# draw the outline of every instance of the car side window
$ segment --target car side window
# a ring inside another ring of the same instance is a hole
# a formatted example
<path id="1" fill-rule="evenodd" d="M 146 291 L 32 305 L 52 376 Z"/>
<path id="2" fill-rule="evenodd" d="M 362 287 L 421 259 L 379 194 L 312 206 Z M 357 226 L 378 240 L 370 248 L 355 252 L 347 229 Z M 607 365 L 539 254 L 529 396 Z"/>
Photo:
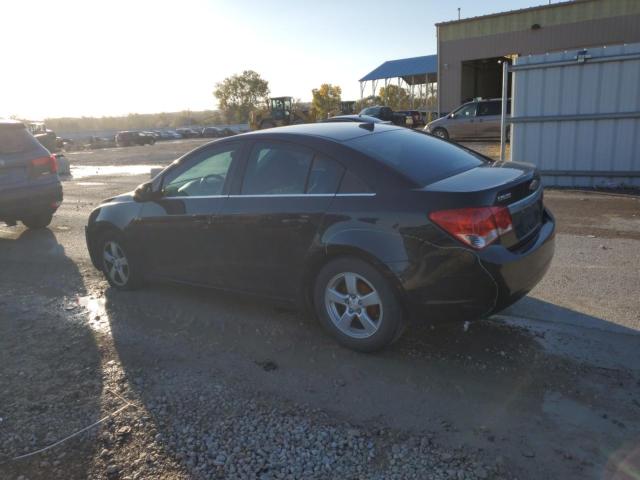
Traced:
<path id="1" fill-rule="evenodd" d="M 343 177 L 342 181 L 340 185 L 339 193 L 344 194 L 354 194 L 371 193 L 372 191 L 369 186 L 356 175 L 352 171 L 347 170 Z"/>
<path id="2" fill-rule="evenodd" d="M 270 195 L 303 194 L 313 157 L 313 152 L 306 148 L 291 144 L 276 142 L 258 142 L 253 148 L 249 157 L 244 177 L 241 191 L 242 195 Z"/>
<path id="3" fill-rule="evenodd" d="M 213 196 L 222 195 L 225 182 L 231 165 L 237 150 L 237 146 L 231 146 L 225 149 L 212 152 L 200 152 L 197 159 L 184 170 L 178 170 L 175 174 L 169 173 L 163 184 L 163 196 L 170 197 Z"/>
<path id="4" fill-rule="evenodd" d="M 460 119 L 469 118 L 475 116 L 476 112 L 476 104 L 470 104 L 460 108 L 460 109 L 455 112 L 454 117 L 457 118 L 462 118 Z"/>
<path id="5" fill-rule="evenodd" d="M 322 155 L 315 155 L 307 183 L 306 193 L 311 194 L 335 194 L 337 190 L 344 173 L 344 168 L 337 162 Z"/>
<path id="6" fill-rule="evenodd" d="M 489 102 L 482 102 L 478 104 L 478 109 L 477 116 L 492 116 L 501 115 L 501 102 L 495 101 Z"/>

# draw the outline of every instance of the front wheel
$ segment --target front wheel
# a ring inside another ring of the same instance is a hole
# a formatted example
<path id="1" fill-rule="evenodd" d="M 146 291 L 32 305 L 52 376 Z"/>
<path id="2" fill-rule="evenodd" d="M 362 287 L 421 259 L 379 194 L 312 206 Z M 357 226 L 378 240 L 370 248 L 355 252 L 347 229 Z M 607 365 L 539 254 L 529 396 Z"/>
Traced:
<path id="1" fill-rule="evenodd" d="M 373 266 L 357 258 L 346 257 L 332 260 L 321 269 L 316 279 L 314 290 L 314 307 L 321 324 L 343 345 L 351 349 L 363 352 L 371 352 L 384 348 L 400 336 L 405 326 L 404 314 L 396 294 L 388 280 Z"/>
<path id="2" fill-rule="evenodd" d="M 31 215 L 22 219 L 22 223 L 26 226 L 31 229 L 40 229 L 45 228 L 51 223 L 53 214 L 52 212 L 45 212 L 47 213 L 42 213 Z"/>
<path id="3" fill-rule="evenodd" d="M 449 140 L 449 135 L 447 131 L 443 128 L 437 128 L 433 131 L 433 135 L 439 138 L 447 140 L 448 138 Z"/>
<path id="4" fill-rule="evenodd" d="M 130 251 L 127 247 L 122 235 L 116 232 L 109 231 L 102 235 L 98 243 L 99 253 L 103 274 L 111 286 L 120 290 L 132 290 L 138 288 L 142 285 L 142 274 L 140 266 L 135 260 Z"/>

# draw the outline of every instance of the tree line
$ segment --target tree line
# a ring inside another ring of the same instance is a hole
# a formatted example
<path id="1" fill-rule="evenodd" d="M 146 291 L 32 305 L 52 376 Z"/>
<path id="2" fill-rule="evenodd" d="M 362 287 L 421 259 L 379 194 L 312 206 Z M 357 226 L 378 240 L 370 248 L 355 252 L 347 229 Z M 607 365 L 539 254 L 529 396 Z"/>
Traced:
<path id="1" fill-rule="evenodd" d="M 246 70 L 241 73 L 233 75 L 216 84 L 213 94 L 218 102 L 219 110 L 168 112 L 149 114 L 132 113 L 125 116 L 64 118 L 49 118 L 44 120 L 48 127 L 59 132 L 85 131 L 152 129 L 174 128 L 189 125 L 207 125 L 241 123 L 246 123 L 252 111 L 267 109 L 270 91 L 268 81 L 252 70 Z M 309 119 L 322 119 L 341 113 L 342 91 L 341 86 L 325 83 L 312 90 L 312 100 L 308 107 L 298 99 L 294 100 L 294 108 L 309 109 Z M 393 84 L 380 88 L 377 95 L 364 98 L 355 102 L 354 109 L 356 113 L 369 106 L 378 105 L 386 105 L 395 110 L 406 110 L 411 108 L 410 94 L 407 89 Z M 436 93 L 433 89 L 423 92 L 423 97 L 415 97 L 415 108 L 435 109 L 436 101 Z"/>

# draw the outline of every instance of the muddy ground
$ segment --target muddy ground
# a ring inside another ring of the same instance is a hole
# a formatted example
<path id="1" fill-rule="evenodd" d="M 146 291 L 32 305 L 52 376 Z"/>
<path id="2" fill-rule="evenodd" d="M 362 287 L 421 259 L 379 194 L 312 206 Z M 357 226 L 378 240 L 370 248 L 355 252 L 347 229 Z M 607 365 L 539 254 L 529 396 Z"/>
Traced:
<path id="1" fill-rule="evenodd" d="M 69 154 L 75 177 L 64 181 L 65 201 L 49 229 L 29 232 L 22 226 L 0 228 L 0 479 L 96 478 L 517 478 L 634 479 L 640 477 L 640 197 L 549 190 L 544 198 L 558 220 L 557 253 L 549 273 L 530 295 L 498 316 L 469 325 L 414 325 L 392 348 L 375 355 L 357 354 L 337 346 L 310 317 L 253 299 L 186 287 L 151 285 L 139 292 L 114 292 L 89 262 L 83 231 L 89 212 L 104 198 L 129 190 L 148 178 L 148 168 L 163 165 L 202 142 L 196 140 Z M 482 143 L 474 148 L 496 148 Z"/>

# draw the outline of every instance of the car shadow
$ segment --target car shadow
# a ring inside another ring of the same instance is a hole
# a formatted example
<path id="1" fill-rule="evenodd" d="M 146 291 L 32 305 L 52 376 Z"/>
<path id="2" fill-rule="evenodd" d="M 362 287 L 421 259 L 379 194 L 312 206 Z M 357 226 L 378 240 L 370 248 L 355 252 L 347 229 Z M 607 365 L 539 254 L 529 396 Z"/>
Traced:
<path id="1" fill-rule="evenodd" d="M 395 428 L 417 432 L 447 431 L 455 441 L 472 443 L 480 448 L 497 448 L 496 436 L 528 431 L 527 438 L 518 440 L 540 449 L 543 454 L 555 455 L 548 441 L 548 425 L 543 422 L 550 392 L 561 392 L 562 398 L 582 404 L 585 400 L 575 358 L 546 349 L 543 333 L 496 318 L 468 323 L 449 323 L 412 325 L 400 340 L 383 352 L 366 355 L 344 349 L 326 335 L 317 322 L 299 312 L 240 296 L 180 286 L 154 285 L 135 293 L 107 290 L 106 304 L 114 342 L 124 369 L 132 373 L 146 371 L 150 382 L 136 392 L 157 416 L 156 421 L 168 439 L 172 434 L 164 412 L 154 409 L 162 392 L 179 390 L 175 383 L 197 379 L 201 395 L 205 395 L 209 386 L 222 384 L 297 405 L 308 405 L 328 411 L 335 418 L 370 426 Z M 557 315 L 567 314 L 559 307 L 531 298 L 526 304 L 528 308 L 540 307 Z M 619 379 L 613 374 L 597 388 L 614 388 Z M 579 319 L 607 323 L 603 320 L 572 312 Z M 558 432 L 558 438 L 571 438 L 568 430 Z M 614 443 L 621 439 L 607 431 Z M 503 444 L 498 449 L 520 448 Z M 176 446 L 167 444 L 165 448 L 170 451 Z"/>
<path id="2" fill-rule="evenodd" d="M 78 436 L 47 451 L 20 459 L 14 459 L 48 446 L 97 421 L 101 417 L 102 377 L 101 358 L 93 333 L 74 313 L 77 309 L 71 298 L 84 293 L 85 288 L 81 274 L 74 261 L 69 258 L 51 230 L 26 230 L 21 227 L 4 228 L 0 229 L 0 478 L 87 478 L 95 451 L 94 442 L 88 441 L 96 430 Z"/>

